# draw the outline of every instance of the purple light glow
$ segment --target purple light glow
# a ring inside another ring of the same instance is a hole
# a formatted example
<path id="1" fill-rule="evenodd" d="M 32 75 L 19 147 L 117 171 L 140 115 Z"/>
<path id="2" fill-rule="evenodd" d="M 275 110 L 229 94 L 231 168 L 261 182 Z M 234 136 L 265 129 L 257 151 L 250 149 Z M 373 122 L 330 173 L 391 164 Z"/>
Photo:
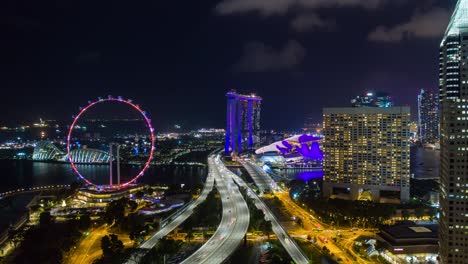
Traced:
<path id="1" fill-rule="evenodd" d="M 306 182 L 310 181 L 311 180 L 319 180 L 323 179 L 323 170 L 316 170 L 312 171 L 307 171 L 299 172 L 296 177 L 296 179 L 305 181 Z"/>
<path id="2" fill-rule="evenodd" d="M 293 147 L 290 143 L 286 141 L 283 141 L 281 142 L 282 146 L 280 145 L 276 145 L 276 147 L 283 155 L 287 154 L 292 151 Z"/>
<path id="3" fill-rule="evenodd" d="M 321 150 L 320 149 L 318 142 L 313 142 L 310 147 L 305 143 L 302 143 L 301 146 L 302 147 L 296 146 L 296 150 L 305 158 L 311 159 L 314 160 L 323 160 L 323 154 Z"/>

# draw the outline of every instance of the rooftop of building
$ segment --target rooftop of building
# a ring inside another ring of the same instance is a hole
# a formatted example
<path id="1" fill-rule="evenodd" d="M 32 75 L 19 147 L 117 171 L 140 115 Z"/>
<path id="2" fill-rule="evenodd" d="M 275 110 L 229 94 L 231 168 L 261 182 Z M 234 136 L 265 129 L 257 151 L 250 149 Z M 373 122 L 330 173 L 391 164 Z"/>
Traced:
<path id="1" fill-rule="evenodd" d="M 410 107 L 408 106 L 404 106 L 400 107 L 390 107 L 386 108 L 376 107 L 346 107 L 328 108 L 324 108 L 323 111 L 324 114 L 410 114 Z"/>
<path id="2" fill-rule="evenodd" d="M 438 238 L 438 224 L 422 225 L 418 225 L 413 222 L 408 221 L 391 226 L 382 228 L 380 235 L 382 237 L 397 243 L 401 244 L 407 241 L 412 244 L 417 244 L 419 240 L 420 242 L 425 244 L 433 242 L 436 243 Z"/>
<path id="3" fill-rule="evenodd" d="M 231 90 L 225 95 L 228 97 L 234 97 L 238 99 L 245 100 L 261 101 L 262 99 L 262 98 L 254 93 L 246 94 L 241 94 L 236 92 L 235 90 Z"/>
<path id="4" fill-rule="evenodd" d="M 124 193 L 137 189 L 139 190 L 144 188 L 147 187 L 146 185 L 130 184 L 119 188 L 115 187 L 112 188 L 108 187 L 99 188 L 99 189 L 94 186 L 85 187 L 80 189 L 79 191 L 84 193 L 88 193 L 92 195 L 104 195 L 108 194 L 115 195 Z"/>
<path id="5" fill-rule="evenodd" d="M 446 31 L 444 39 L 448 36 L 452 35 L 459 34 L 462 32 L 464 32 L 468 33 L 468 0 L 459 0 L 456 6 Z"/>

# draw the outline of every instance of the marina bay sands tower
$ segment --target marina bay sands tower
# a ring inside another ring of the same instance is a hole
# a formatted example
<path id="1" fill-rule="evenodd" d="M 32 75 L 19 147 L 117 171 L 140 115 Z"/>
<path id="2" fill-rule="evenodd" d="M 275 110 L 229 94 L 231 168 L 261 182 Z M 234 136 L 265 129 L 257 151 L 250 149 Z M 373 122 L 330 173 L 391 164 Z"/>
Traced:
<path id="1" fill-rule="evenodd" d="M 440 54 L 439 63 L 440 67 L 439 76 L 440 88 L 439 95 L 441 112 L 440 135 L 441 148 L 440 157 L 441 162 L 440 171 L 440 226 L 439 233 L 440 255 L 440 264 L 456 264 L 467 263 L 468 255 L 468 123 L 468 0 L 459 0 L 456 7 L 440 46 Z"/>
<path id="2" fill-rule="evenodd" d="M 226 133 L 225 152 L 226 154 L 235 153 L 240 153 L 243 151 L 252 150 L 255 144 L 259 142 L 260 120 L 260 114 L 262 98 L 254 94 L 246 95 L 239 94 L 234 91 L 231 91 L 226 94 L 227 98 L 227 122 Z"/>

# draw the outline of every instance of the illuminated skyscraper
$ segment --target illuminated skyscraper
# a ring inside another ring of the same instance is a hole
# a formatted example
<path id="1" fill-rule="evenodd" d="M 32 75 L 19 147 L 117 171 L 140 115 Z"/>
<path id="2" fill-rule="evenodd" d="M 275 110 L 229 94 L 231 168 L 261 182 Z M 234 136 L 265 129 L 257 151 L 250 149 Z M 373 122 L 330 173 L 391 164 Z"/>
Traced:
<path id="1" fill-rule="evenodd" d="M 467 76 L 468 72 L 468 0 L 459 0 L 456 7 L 440 46 L 439 74 L 440 86 L 440 93 L 439 93 L 441 113 L 440 133 L 441 149 L 440 155 L 441 159 L 440 178 L 440 204 L 441 208 L 439 236 L 441 263 L 446 264 L 467 263 L 468 255 L 468 80 Z"/>
<path id="2" fill-rule="evenodd" d="M 324 171 L 323 194 L 326 198 L 335 195 L 346 195 L 353 200 L 368 200 L 379 201 L 382 197 L 399 198 L 401 202 L 407 202 L 409 198 L 410 176 L 410 107 L 393 107 L 389 108 L 369 107 L 355 107 L 353 108 L 325 108 L 323 113 L 324 119 L 323 133 L 324 137 L 323 144 L 324 160 L 323 165 Z"/>
<path id="3" fill-rule="evenodd" d="M 226 132 L 225 153 L 229 153 L 233 152 L 238 153 L 248 150 L 252 150 L 255 144 L 259 142 L 260 122 L 260 114 L 262 98 L 254 94 L 246 95 L 239 94 L 233 91 L 227 93 L 227 125 Z"/>
<path id="4" fill-rule="evenodd" d="M 380 92 L 375 93 L 373 92 L 369 92 L 364 95 L 360 96 L 358 96 L 352 100 L 351 101 L 353 107 L 381 107 L 383 108 L 392 107 L 394 103 L 392 98 L 388 93 Z"/>
<path id="5" fill-rule="evenodd" d="M 437 93 L 432 91 L 428 90 L 421 89 L 420 93 L 418 96 L 418 134 L 420 142 L 427 142 L 432 143 L 438 140 L 439 138 L 439 98 Z"/>

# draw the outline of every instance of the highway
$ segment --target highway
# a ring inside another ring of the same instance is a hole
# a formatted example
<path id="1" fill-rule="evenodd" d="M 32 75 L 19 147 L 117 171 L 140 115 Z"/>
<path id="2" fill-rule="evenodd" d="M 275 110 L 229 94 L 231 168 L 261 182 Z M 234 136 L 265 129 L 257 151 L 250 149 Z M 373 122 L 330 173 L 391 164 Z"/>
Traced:
<path id="1" fill-rule="evenodd" d="M 222 203 L 223 211 L 221 222 L 213 236 L 199 249 L 185 260 L 182 263 L 186 264 L 191 263 L 199 264 L 204 263 L 214 264 L 223 263 L 238 247 L 246 234 L 249 225 L 250 215 L 247 204 L 244 199 L 237 186 L 227 172 L 223 170 L 223 166 L 218 155 L 215 160 L 212 156 L 209 159 L 209 166 L 215 168 L 213 172 L 215 179 L 217 188 L 220 194 Z"/>
<path id="2" fill-rule="evenodd" d="M 355 239 L 356 239 L 360 236 L 373 236 L 372 232 L 361 230 L 352 231 L 345 229 L 341 232 L 335 229 L 331 226 L 325 224 L 315 217 L 313 215 L 311 211 L 308 211 L 302 208 L 292 200 L 287 191 L 282 191 L 277 187 L 275 194 L 283 203 L 285 207 L 293 216 L 299 217 L 303 220 L 304 227 L 297 230 L 296 234 L 301 235 L 307 234 L 312 237 L 317 236 L 327 240 L 326 242 L 320 241 L 316 242 L 321 246 L 325 246 L 336 256 L 345 259 L 351 259 L 350 254 L 362 263 L 368 263 L 369 261 L 362 258 L 353 252 L 352 246 Z M 269 175 L 258 166 L 249 161 L 243 161 L 239 162 L 247 169 L 253 179 L 260 179 L 261 182 L 269 182 L 274 180 Z M 346 234 L 346 238 L 341 243 L 332 241 L 339 233 L 349 233 L 350 235 Z M 312 231 L 318 227 L 320 230 L 320 235 Z"/>
<path id="3" fill-rule="evenodd" d="M 367 260 L 362 258 L 353 252 L 352 247 L 354 243 L 354 240 L 361 236 L 373 237 L 373 233 L 365 230 L 356 230 L 352 231 L 349 229 L 344 229 L 340 231 L 336 230 L 331 226 L 325 224 L 315 217 L 313 215 L 311 211 L 308 211 L 302 208 L 292 200 L 287 191 L 283 191 L 277 188 L 275 194 L 283 203 L 288 211 L 293 215 L 302 219 L 304 226 L 303 228 L 298 228 L 297 232 L 293 232 L 299 235 L 303 235 L 306 234 L 312 237 L 317 236 L 327 240 L 326 242 L 320 241 L 317 242 L 320 247 L 325 246 L 336 256 L 347 260 L 351 259 L 350 254 L 354 257 L 359 260 L 359 263 L 371 263 Z M 274 181 L 269 175 L 258 166 L 249 161 L 239 161 L 246 169 L 257 184 L 256 179 L 261 182 L 267 182 Z M 340 233 L 346 237 L 340 242 L 334 242 L 332 238 L 336 237 Z M 313 232 L 318 226 L 321 231 L 320 234 Z"/>
<path id="4" fill-rule="evenodd" d="M 163 227 L 149 239 L 142 244 L 141 244 L 139 248 L 144 250 L 138 254 L 131 257 L 126 263 L 139 263 L 139 261 L 149 249 L 155 247 L 159 240 L 164 237 L 171 232 L 180 225 L 187 219 L 192 215 L 193 211 L 198 205 L 204 201 L 208 195 L 212 191 L 214 184 L 215 174 L 215 170 L 213 164 L 212 166 L 213 160 L 212 158 L 208 160 L 209 164 L 209 172 L 203 189 L 200 195 L 197 199 L 177 213 L 174 219 L 167 224 Z"/>
<path id="5" fill-rule="evenodd" d="M 280 189 L 278 185 L 276 183 L 267 173 L 257 166 L 249 161 L 244 161 L 246 160 L 239 159 L 239 161 L 247 171 L 250 175 L 254 181 L 256 186 L 260 189 L 261 194 L 262 194 L 267 190 L 279 191 Z"/>
<path id="6" fill-rule="evenodd" d="M 283 246 L 294 261 L 295 263 L 300 264 L 304 263 L 305 264 L 309 263 L 309 259 L 305 255 L 300 249 L 298 245 L 292 240 L 284 229 L 280 224 L 266 204 L 265 204 L 245 182 L 245 181 L 224 167 L 222 171 L 231 176 L 238 185 L 248 190 L 248 194 L 254 201 L 257 208 L 263 211 L 265 215 L 267 220 L 271 221 L 272 225 L 272 229 Z"/>
<path id="7" fill-rule="evenodd" d="M 371 263 L 373 262 L 362 258 L 353 252 L 353 248 L 354 240 L 361 236 L 373 237 L 376 234 L 368 230 L 344 228 L 337 230 L 331 225 L 326 225 L 314 216 L 312 211 L 308 211 L 296 204 L 291 198 L 287 192 L 274 193 L 283 203 L 287 211 L 288 211 L 293 215 L 302 219 L 304 227 L 302 228 L 298 226 L 295 233 L 299 235 L 307 235 L 319 237 L 327 240 L 325 241 L 317 241 L 317 245 L 321 247 L 326 246 L 336 258 L 341 258 L 345 260 L 351 260 L 351 255 L 358 259 L 359 263 Z M 343 237 L 342 241 L 334 242 L 333 239 L 340 233 Z M 320 231 L 319 233 L 312 231 L 318 227 L 319 227 Z"/>

